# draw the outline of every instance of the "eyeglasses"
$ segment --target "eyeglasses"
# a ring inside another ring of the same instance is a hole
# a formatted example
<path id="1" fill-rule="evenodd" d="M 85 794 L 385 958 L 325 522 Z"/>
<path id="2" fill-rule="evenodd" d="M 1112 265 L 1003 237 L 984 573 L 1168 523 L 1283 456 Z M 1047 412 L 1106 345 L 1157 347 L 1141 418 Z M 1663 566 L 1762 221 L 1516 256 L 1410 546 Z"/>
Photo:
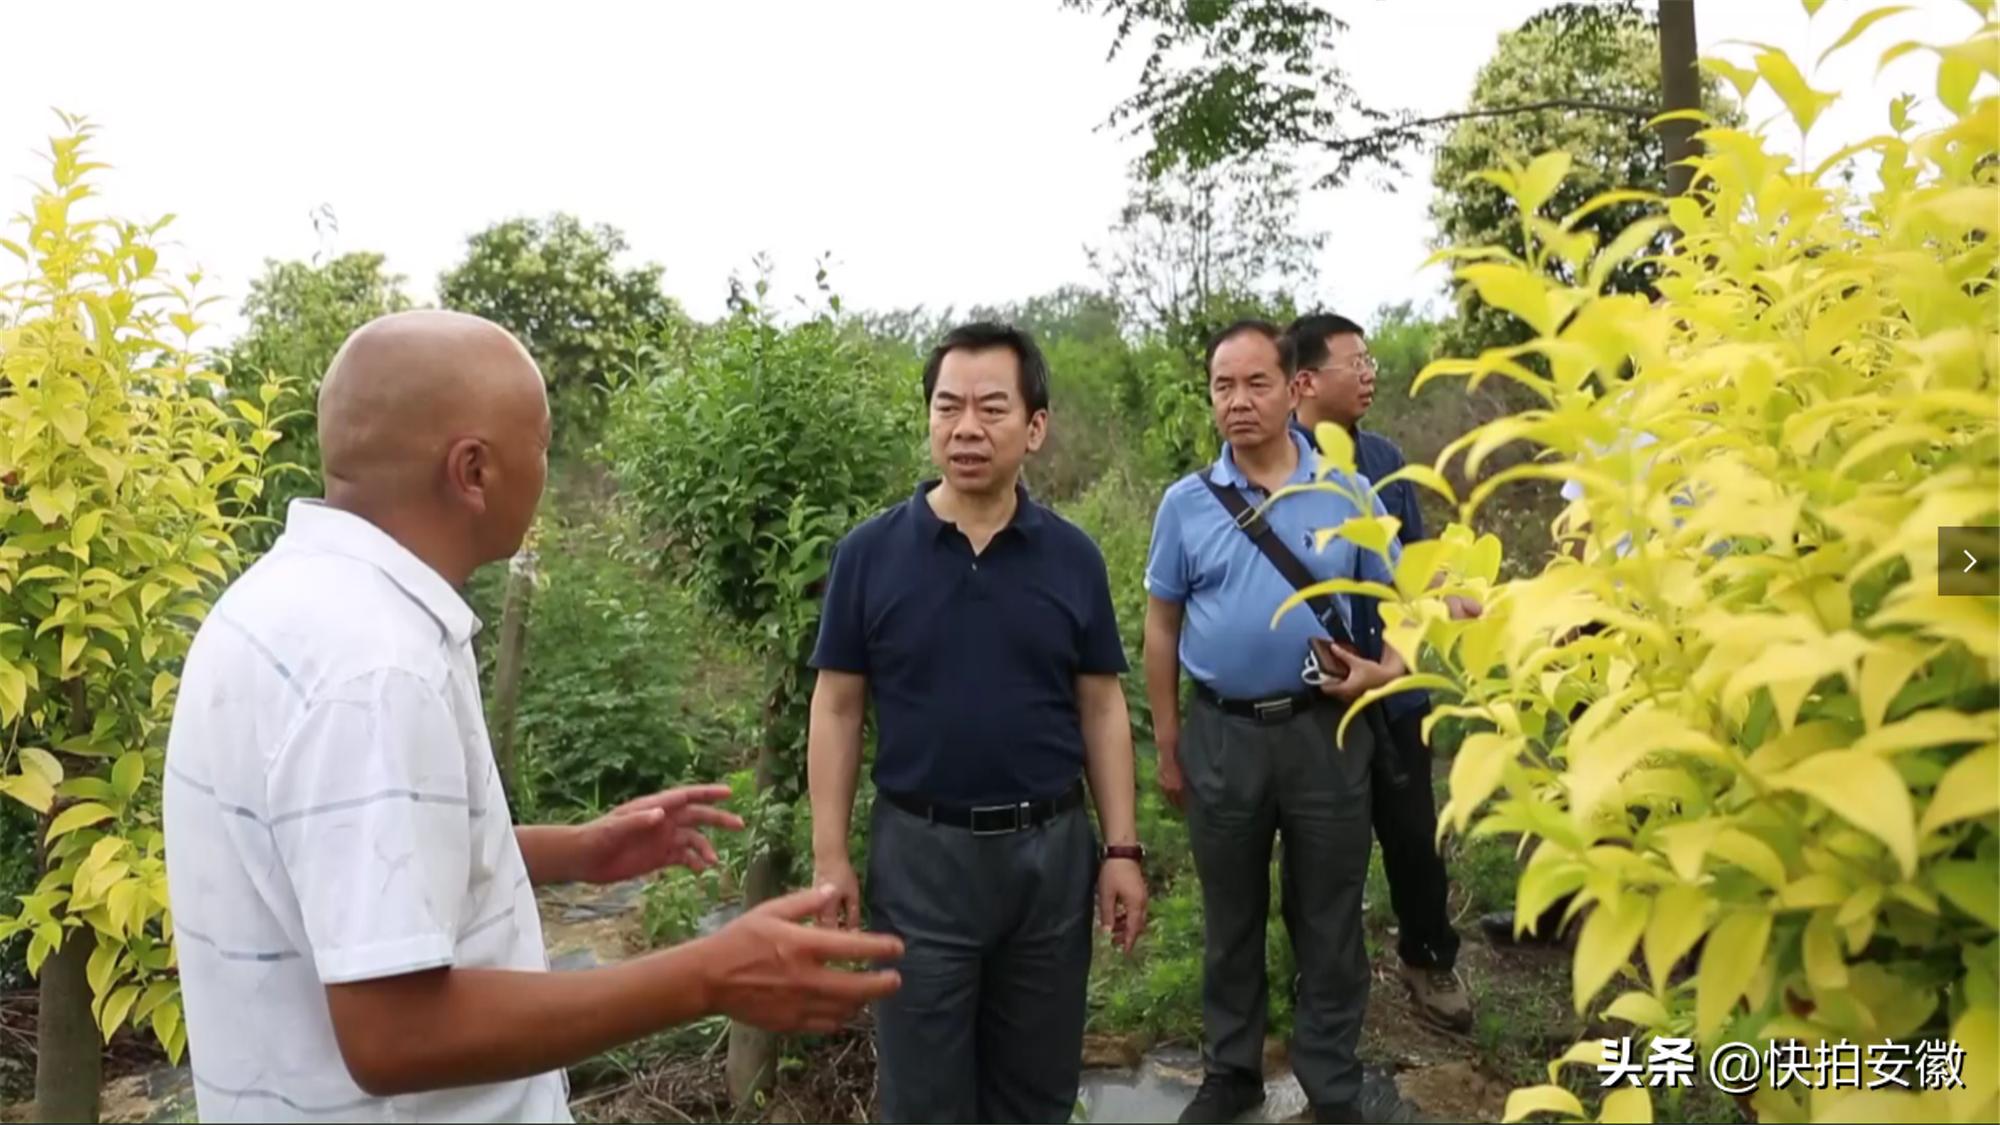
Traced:
<path id="1" fill-rule="evenodd" d="M 1365 354 L 1338 361 L 1331 360 L 1315 369 L 1331 371 L 1350 370 L 1360 371 L 1372 374 L 1379 372 L 1379 365 L 1372 355 Z"/>

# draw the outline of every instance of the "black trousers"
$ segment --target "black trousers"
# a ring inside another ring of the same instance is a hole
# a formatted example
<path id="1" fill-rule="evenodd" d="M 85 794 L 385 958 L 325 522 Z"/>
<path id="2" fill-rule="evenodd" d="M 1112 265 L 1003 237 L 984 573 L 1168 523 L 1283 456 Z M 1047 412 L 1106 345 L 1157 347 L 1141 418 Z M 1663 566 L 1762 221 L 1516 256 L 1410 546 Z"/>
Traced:
<path id="1" fill-rule="evenodd" d="M 1190 709 L 1181 740 L 1189 837 L 1203 897 L 1204 970 L 1202 983 L 1205 1069 L 1260 1078 L 1268 1002 L 1266 938 L 1274 841 L 1281 839 L 1282 914 L 1297 961 L 1292 1064 L 1307 1097 L 1318 1106 L 1356 1102 L 1363 1082 L 1358 1047 L 1370 982 L 1361 911 L 1369 851 L 1368 798 L 1373 745 L 1365 723 L 1351 728 L 1346 748 L 1336 747 L 1333 737 L 1342 709 L 1329 703 L 1269 725 L 1229 715 L 1198 699 Z"/>
<path id="2" fill-rule="evenodd" d="M 1068 1122 L 1079 1093 L 1098 854 L 1094 828 L 1084 808 L 1073 808 L 1037 828 L 980 837 L 965 828 L 935 824 L 880 799 L 874 804 L 865 891 L 871 928 L 902 937 L 901 989 L 875 1006 L 881 1120 L 889 1122 Z"/>
<path id="3" fill-rule="evenodd" d="M 1450 970 L 1454 965 L 1461 939 L 1450 923 L 1447 902 L 1448 876 L 1435 842 L 1437 818 L 1432 787 L 1432 753 L 1422 736 L 1423 710 L 1390 719 L 1391 751 L 1402 758 L 1407 783 L 1395 788 L 1383 783 L 1378 772 L 1371 794 L 1372 828 L 1382 850 L 1384 866 L 1400 933 L 1398 953 L 1405 963 L 1418 968 Z"/>

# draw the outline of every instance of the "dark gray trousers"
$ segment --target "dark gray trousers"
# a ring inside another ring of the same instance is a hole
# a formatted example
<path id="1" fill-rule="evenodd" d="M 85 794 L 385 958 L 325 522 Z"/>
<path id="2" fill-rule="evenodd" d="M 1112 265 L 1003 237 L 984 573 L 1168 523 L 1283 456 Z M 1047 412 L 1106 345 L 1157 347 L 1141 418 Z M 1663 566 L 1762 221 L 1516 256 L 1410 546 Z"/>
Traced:
<path id="1" fill-rule="evenodd" d="M 1346 749 L 1336 748 L 1333 736 L 1343 710 L 1331 703 L 1271 725 L 1228 715 L 1199 699 L 1192 705 L 1180 743 L 1190 840 L 1203 895 L 1205 956 L 1203 983 L 1204 1052 L 1209 1070 L 1260 1075 L 1267 1013 L 1266 925 L 1270 899 L 1269 875 L 1274 836 L 1284 839 L 1280 866 L 1283 914 L 1298 966 L 1292 1068 L 1314 1104 L 1353 1102 L 1360 1094 L 1362 1076 L 1357 1050 L 1371 980 L 1362 927 L 1362 901 L 1370 850 L 1370 733 L 1362 721 L 1349 725 Z"/>
<path id="2" fill-rule="evenodd" d="M 1072 809 L 1043 826 L 1003 835 L 975 836 L 967 829 L 930 823 L 879 798 L 874 805 L 865 890 L 870 928 L 902 937 L 901 989 L 875 1007 L 881 1120 L 892 1122 L 1068 1122 L 1078 1098 L 1097 868 L 1095 831 L 1083 807 Z"/>

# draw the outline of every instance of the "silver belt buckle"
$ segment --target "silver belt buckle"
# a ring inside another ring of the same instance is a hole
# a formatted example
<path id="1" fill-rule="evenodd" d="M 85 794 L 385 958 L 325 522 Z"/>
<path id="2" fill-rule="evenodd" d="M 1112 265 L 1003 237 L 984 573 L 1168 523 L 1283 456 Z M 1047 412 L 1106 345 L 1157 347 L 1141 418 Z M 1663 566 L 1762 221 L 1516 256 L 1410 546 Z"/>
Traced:
<path id="1" fill-rule="evenodd" d="M 1259 721 L 1289 718 L 1293 711 L 1294 703 L 1290 698 L 1259 701 L 1253 705 L 1253 712 Z"/>
<path id="2" fill-rule="evenodd" d="M 1013 833 L 1021 830 L 1024 826 L 1024 812 L 1031 807 L 1031 802 L 1024 801 L 1014 805 L 1002 805 L 975 807 L 971 812 L 972 821 L 971 830 L 973 835 L 982 837 Z M 991 829 L 981 829 L 978 825 L 978 817 L 983 814 L 1001 812 L 1010 810 L 1013 814 L 1012 824 L 1006 827 Z"/>

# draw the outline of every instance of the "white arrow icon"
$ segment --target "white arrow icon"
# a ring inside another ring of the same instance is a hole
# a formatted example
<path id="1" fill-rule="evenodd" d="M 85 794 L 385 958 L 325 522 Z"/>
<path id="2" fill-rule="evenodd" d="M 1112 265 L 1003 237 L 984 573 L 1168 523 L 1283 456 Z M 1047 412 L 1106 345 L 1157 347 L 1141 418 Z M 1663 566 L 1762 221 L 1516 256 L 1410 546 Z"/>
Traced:
<path id="1" fill-rule="evenodd" d="M 1961 550 L 1969 560 L 1967 567 L 1962 570 L 1962 573 L 1969 573 L 1977 564 L 1977 559 L 1967 550 Z"/>

